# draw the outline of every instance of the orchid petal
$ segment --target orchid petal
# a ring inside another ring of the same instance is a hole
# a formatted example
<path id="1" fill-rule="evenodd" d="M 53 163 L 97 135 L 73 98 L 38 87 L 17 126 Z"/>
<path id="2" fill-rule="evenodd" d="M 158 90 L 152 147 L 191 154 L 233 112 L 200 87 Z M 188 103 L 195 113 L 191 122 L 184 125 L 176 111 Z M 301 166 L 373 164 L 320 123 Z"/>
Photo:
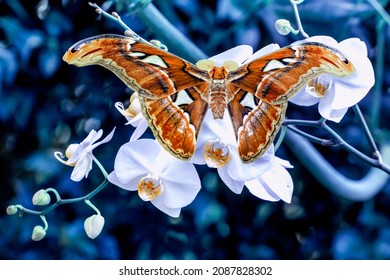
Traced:
<path id="1" fill-rule="evenodd" d="M 214 56 L 213 56 L 208 59 L 214 61 L 217 66 L 222 66 L 223 62 L 230 60 L 232 60 L 236 62 L 240 65 L 247 59 L 252 55 L 253 51 L 252 47 L 247 45 L 240 45 Z"/>
<path id="2" fill-rule="evenodd" d="M 255 52 L 248 60 L 243 63 L 246 64 L 252 61 L 261 57 L 269 54 L 275 51 L 280 49 L 280 46 L 277 44 L 273 43 L 266 46 Z"/>
<path id="3" fill-rule="evenodd" d="M 141 115 L 140 116 L 142 116 L 142 119 L 138 120 L 138 124 L 136 125 L 130 121 L 129 123 L 130 123 L 134 126 L 136 126 L 136 128 L 132 134 L 131 139 L 130 137 L 130 142 L 138 139 L 144 134 L 148 127 L 148 124 L 145 118 Z M 136 119 L 138 116 L 138 115 L 132 120 L 132 121 Z"/>
<path id="4" fill-rule="evenodd" d="M 155 140 L 147 139 L 140 139 L 140 140 L 129 142 L 121 146 L 118 152 L 115 160 L 114 167 L 116 174 L 120 182 L 124 184 L 133 180 L 133 178 L 148 174 L 149 172 L 149 168 L 153 165 L 157 155 L 159 154 L 161 148 Z"/>
<path id="5" fill-rule="evenodd" d="M 228 173 L 227 170 L 226 165 L 225 167 L 219 168 L 217 169 L 219 176 L 226 186 L 233 192 L 237 194 L 239 194 L 242 192 L 244 185 L 244 181 L 238 181 L 231 178 Z"/>
<path id="6" fill-rule="evenodd" d="M 341 109 L 353 106 L 365 97 L 365 96 L 375 83 L 375 77 L 373 67 L 371 62 L 367 56 L 367 48 L 364 42 L 357 38 L 351 38 L 340 42 L 339 46 L 340 50 L 345 52 L 348 58 L 355 67 L 355 72 L 351 75 L 338 80 L 335 84 L 335 89 L 338 93 L 332 103 L 332 109 Z"/>
<path id="7" fill-rule="evenodd" d="M 107 178 L 109 182 L 125 190 L 130 191 L 137 191 L 137 187 L 138 183 L 143 176 L 143 175 L 136 177 L 132 180 L 129 181 L 125 183 L 122 183 L 118 178 L 116 174 L 115 170 L 109 174 Z"/>
<path id="8" fill-rule="evenodd" d="M 168 167 L 164 172 L 160 174 L 160 179 L 163 183 L 164 187 L 164 202 L 167 207 L 172 208 L 180 208 L 186 206 L 192 202 L 195 198 L 201 188 L 201 184 L 199 176 L 195 168 L 192 163 L 186 162 L 181 161 L 176 159 L 173 159 L 168 166 Z"/>
<path id="9" fill-rule="evenodd" d="M 102 140 L 98 142 L 94 143 L 96 144 L 91 145 L 89 149 L 90 151 L 99 146 L 110 141 L 112 138 L 116 129 L 115 126 L 112 131 Z M 102 134 L 101 132 L 100 137 L 95 140 L 95 141 L 101 137 L 103 132 L 101 129 L 100 131 L 102 131 Z"/>
<path id="10" fill-rule="evenodd" d="M 170 216 L 174 218 L 175 218 L 179 217 L 181 210 L 181 208 L 170 208 L 167 206 L 166 205 L 163 197 L 161 196 L 159 196 L 154 199 L 150 201 L 153 205 L 161 211 Z"/>
<path id="11" fill-rule="evenodd" d="M 252 194 L 257 197 L 264 200 L 271 201 L 279 201 L 280 199 L 279 197 L 268 188 L 266 184 L 262 184 L 259 179 L 256 179 L 246 182 L 245 181 L 245 185 Z"/>
<path id="12" fill-rule="evenodd" d="M 289 99 L 290 102 L 297 105 L 302 106 L 311 106 L 316 104 L 319 102 L 319 98 L 313 96 L 305 91 L 305 88 L 303 88 L 303 89 Z"/>
<path id="13" fill-rule="evenodd" d="M 321 116 L 326 119 L 339 123 L 347 111 L 348 108 L 343 109 L 339 110 L 335 110 L 331 109 L 331 105 L 336 95 L 334 87 L 326 94 L 326 95 L 321 98 L 319 104 L 318 109 Z"/>
<path id="14" fill-rule="evenodd" d="M 239 181 L 249 181 L 254 179 L 258 177 L 268 169 L 274 157 L 274 150 L 272 145 L 260 158 L 253 162 L 244 165 L 239 157 L 237 152 L 232 152 L 232 159 L 228 165 L 228 173 L 230 177 L 234 180 Z"/>
<path id="15" fill-rule="evenodd" d="M 277 164 L 273 164 L 271 168 L 264 173 L 261 177 L 264 182 L 269 188 L 273 192 L 281 199 L 286 202 L 290 204 L 293 192 L 293 181 L 290 174 L 282 166 Z"/>
<path id="16" fill-rule="evenodd" d="M 295 42 L 291 45 L 301 44 L 307 42 L 318 42 L 334 48 L 338 49 L 338 41 L 333 38 L 329 36 L 324 36 L 318 35 L 320 36 L 314 36 L 301 40 Z"/>
<path id="17" fill-rule="evenodd" d="M 89 146 L 90 145 L 99 139 L 100 139 L 103 134 L 103 130 L 101 128 L 97 133 L 95 130 L 91 130 L 87 137 L 80 143 L 80 146 L 85 147 Z"/>
<path id="18" fill-rule="evenodd" d="M 89 173 L 92 168 L 92 158 L 90 155 L 86 155 L 78 160 L 72 172 L 71 176 L 71 180 L 78 182 L 82 180 L 85 176 L 86 179 Z"/>

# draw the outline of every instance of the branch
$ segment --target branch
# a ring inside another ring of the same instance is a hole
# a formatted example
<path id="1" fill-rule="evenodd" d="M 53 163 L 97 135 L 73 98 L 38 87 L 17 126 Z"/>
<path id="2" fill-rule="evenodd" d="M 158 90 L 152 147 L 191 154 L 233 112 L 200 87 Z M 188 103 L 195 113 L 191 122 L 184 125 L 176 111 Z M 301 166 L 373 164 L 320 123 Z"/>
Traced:
<path id="1" fill-rule="evenodd" d="M 285 139 L 287 146 L 311 174 L 325 187 L 332 192 L 344 198 L 356 201 L 362 201 L 370 199 L 378 193 L 386 184 L 389 178 L 388 174 L 376 168 L 372 167 L 366 175 L 361 180 L 352 180 L 344 176 L 327 161 L 308 141 L 292 132 L 288 131 L 286 134 Z M 390 146 L 384 146 L 382 151 L 384 160 L 390 162 Z"/>
<path id="2" fill-rule="evenodd" d="M 163 16 L 153 4 L 149 4 L 143 9 L 138 10 L 137 13 L 144 23 L 147 26 L 157 35 L 159 36 L 161 40 L 168 45 L 170 50 L 172 49 L 175 53 L 190 61 L 195 62 L 208 57 L 203 51 L 202 51 L 194 44 L 173 25 Z"/>

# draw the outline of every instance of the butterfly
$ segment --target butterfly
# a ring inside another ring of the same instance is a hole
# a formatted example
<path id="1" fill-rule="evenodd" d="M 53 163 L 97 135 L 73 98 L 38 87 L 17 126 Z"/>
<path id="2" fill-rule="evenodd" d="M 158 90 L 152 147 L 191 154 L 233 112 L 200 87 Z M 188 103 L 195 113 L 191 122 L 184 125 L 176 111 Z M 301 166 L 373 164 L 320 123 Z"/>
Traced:
<path id="1" fill-rule="evenodd" d="M 239 155 L 243 163 L 253 162 L 262 155 L 272 143 L 284 120 L 288 100 L 314 78 L 322 73 L 342 77 L 352 74 L 354 70 L 352 63 L 337 49 L 316 42 L 305 42 L 291 45 L 277 50 L 240 66 L 229 60 L 221 66 L 216 66 L 210 61 L 203 60 L 195 65 L 150 43 L 144 41 L 134 35 L 125 36 L 110 34 L 104 34 L 82 40 L 70 47 L 63 57 L 66 62 L 77 66 L 100 65 L 110 70 L 124 82 L 131 89 L 138 92 L 143 114 L 155 137 L 166 150 L 179 159 L 189 160 L 195 152 L 197 138 L 207 111 L 211 110 L 214 119 L 222 119 L 226 111 L 229 113 L 237 141 Z"/>

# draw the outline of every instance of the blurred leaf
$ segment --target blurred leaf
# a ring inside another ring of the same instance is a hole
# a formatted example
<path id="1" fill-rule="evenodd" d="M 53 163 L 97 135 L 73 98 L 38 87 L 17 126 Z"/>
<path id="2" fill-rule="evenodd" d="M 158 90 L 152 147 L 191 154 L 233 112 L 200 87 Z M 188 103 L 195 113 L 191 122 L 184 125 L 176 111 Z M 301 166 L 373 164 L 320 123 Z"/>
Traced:
<path id="1" fill-rule="evenodd" d="M 61 58 L 58 52 L 59 51 L 46 50 L 42 50 L 39 56 L 39 67 L 40 71 L 43 75 L 47 79 L 54 75 L 60 66 Z"/>
<path id="2" fill-rule="evenodd" d="M 9 84 L 13 83 L 18 70 L 18 66 L 15 55 L 11 50 L 0 47 L 0 64 L 1 80 L 5 82 L 5 84 Z"/>

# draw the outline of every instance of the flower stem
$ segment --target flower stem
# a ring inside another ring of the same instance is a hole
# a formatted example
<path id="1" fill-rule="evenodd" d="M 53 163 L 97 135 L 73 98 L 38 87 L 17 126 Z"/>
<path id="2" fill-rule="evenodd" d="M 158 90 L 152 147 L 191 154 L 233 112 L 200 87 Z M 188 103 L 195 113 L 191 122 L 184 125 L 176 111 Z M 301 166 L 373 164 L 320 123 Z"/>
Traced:
<path id="1" fill-rule="evenodd" d="M 358 150 L 352 146 L 347 142 L 329 126 L 328 126 L 324 120 L 312 121 L 296 120 L 286 119 L 283 125 L 288 127 L 289 129 L 303 137 L 308 140 L 322 145 L 331 146 L 339 146 L 368 164 L 372 166 L 381 169 L 390 175 L 390 166 L 383 162 L 381 154 L 377 148 L 375 143 L 360 111 L 358 107 L 355 110 L 361 123 L 367 138 L 373 151 L 373 158 L 369 157 Z M 317 127 L 322 129 L 333 139 L 321 139 L 298 129 L 296 126 L 302 126 Z"/>
<path id="2" fill-rule="evenodd" d="M 380 158 L 380 154 L 376 144 L 368 127 L 366 122 L 358 105 L 357 104 L 353 106 L 353 109 L 360 123 L 371 148 L 375 158 L 376 156 L 378 160 L 382 160 Z"/>
<path id="3" fill-rule="evenodd" d="M 373 7 L 383 19 L 383 20 L 387 22 L 388 25 L 390 25 L 390 16 L 387 12 L 381 5 L 377 0 L 367 0 Z"/>
<path id="4" fill-rule="evenodd" d="M 93 155 L 92 156 L 93 161 L 94 161 L 101 171 L 105 179 L 106 178 L 108 177 L 108 173 L 107 172 L 103 166 L 97 158 Z"/>
<path id="5" fill-rule="evenodd" d="M 303 0 L 298 1 L 294 0 L 290 0 L 290 2 L 293 7 L 293 9 L 297 24 L 298 28 L 299 31 L 304 38 L 308 38 L 309 36 L 304 30 L 302 25 L 298 9 L 298 5 L 305 1 Z"/>
<path id="6" fill-rule="evenodd" d="M 162 15 L 154 5 L 150 3 L 143 9 L 138 10 L 137 13 L 143 22 L 156 34 L 160 37 L 164 44 L 168 45 L 169 49 L 173 51 L 182 57 L 193 62 L 195 62 L 199 60 L 207 57 L 207 55 L 202 51 L 184 35 L 172 24 Z"/>
<path id="7" fill-rule="evenodd" d="M 116 13 L 112 14 L 112 15 L 103 10 L 102 8 L 95 3 L 88 2 L 89 6 L 90 6 L 96 9 L 95 11 L 99 14 L 100 14 L 109 19 L 119 24 L 123 29 L 127 30 L 132 31 L 121 19 L 119 15 Z"/>
<path id="8" fill-rule="evenodd" d="M 46 219 L 44 215 L 40 215 L 40 217 L 44 224 L 44 229 L 46 232 L 48 228 L 48 224 Z"/>
<path id="9" fill-rule="evenodd" d="M 376 168 L 371 168 L 363 178 L 359 180 L 352 180 L 344 176 L 325 159 L 310 143 L 310 142 L 290 131 L 288 131 L 285 138 L 286 144 L 307 170 L 326 188 L 342 197 L 356 201 L 362 201 L 370 199 L 378 193 L 386 184 L 389 178 L 390 170 L 387 165 L 387 174 Z M 386 156 L 383 157 L 390 161 L 390 147 L 387 147 Z"/>
<path id="10" fill-rule="evenodd" d="M 90 199 L 102 190 L 108 185 L 109 182 L 106 178 L 98 187 L 86 195 L 81 197 L 68 199 L 62 199 L 56 191 L 53 193 L 57 193 L 56 195 L 57 201 L 53 204 L 46 208 L 40 211 L 38 211 L 26 208 L 24 206 L 20 205 L 15 205 L 16 208 L 20 211 L 20 215 L 22 215 L 25 213 L 42 216 L 45 215 L 61 205 L 66 204 L 76 203 L 89 200 Z M 49 189 L 52 191 L 55 189 Z M 88 203 L 87 204 L 90 206 Z"/>
<path id="11" fill-rule="evenodd" d="M 88 206 L 92 208 L 97 214 L 98 215 L 100 215 L 100 212 L 98 208 L 93 204 L 92 203 L 89 199 L 86 199 L 85 202 Z"/>
<path id="12" fill-rule="evenodd" d="M 380 116 L 380 111 L 382 95 L 384 75 L 385 53 L 385 43 L 386 37 L 385 26 L 386 28 L 385 22 L 381 19 L 379 19 L 376 29 L 376 54 L 374 68 L 375 66 L 375 83 L 372 98 L 372 105 L 370 109 L 370 126 L 375 132 L 379 128 Z"/>

